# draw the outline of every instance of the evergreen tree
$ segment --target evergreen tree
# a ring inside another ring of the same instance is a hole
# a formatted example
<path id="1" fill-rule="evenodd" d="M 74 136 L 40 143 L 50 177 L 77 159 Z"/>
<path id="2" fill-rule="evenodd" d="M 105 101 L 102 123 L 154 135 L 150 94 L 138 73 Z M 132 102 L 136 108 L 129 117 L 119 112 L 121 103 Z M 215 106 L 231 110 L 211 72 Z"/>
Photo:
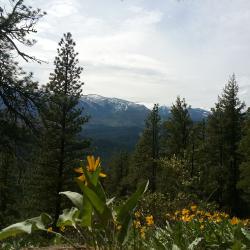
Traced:
<path id="1" fill-rule="evenodd" d="M 19 218 L 19 212 L 23 195 L 22 193 L 23 187 L 22 185 L 25 171 L 29 168 L 29 159 L 31 148 L 31 141 L 34 136 L 34 132 L 37 132 L 37 121 L 36 117 L 37 113 L 37 106 L 40 98 L 40 94 L 38 89 L 37 82 L 34 82 L 32 78 L 32 74 L 26 74 L 13 59 L 11 52 L 7 49 L 0 48 L 0 53 L 0 150 L 1 154 L 0 167 L 0 191 L 1 195 L 0 204 L 0 213 L 4 215 L 4 220 L 2 220 L 2 224 L 11 222 L 9 216 L 16 220 Z M 16 190 L 18 189 L 18 196 Z"/>
<path id="2" fill-rule="evenodd" d="M 40 156 L 40 166 L 38 170 L 37 178 L 42 178 L 36 181 L 40 183 L 45 182 L 42 192 L 47 192 L 48 196 L 47 199 L 48 203 L 44 204 L 45 210 L 53 215 L 56 221 L 61 211 L 61 206 L 62 202 L 60 192 L 68 189 L 72 190 L 73 168 L 79 163 L 78 159 L 83 156 L 83 149 L 88 146 L 88 142 L 80 139 L 80 134 L 83 124 L 87 121 L 87 117 L 82 114 L 83 109 L 78 106 L 82 91 L 83 82 L 80 81 L 80 75 L 83 69 L 77 65 L 79 62 L 77 58 L 78 53 L 74 51 L 75 44 L 70 33 L 66 33 L 59 43 L 58 54 L 54 60 L 55 68 L 54 72 L 50 76 L 50 81 L 45 87 L 45 91 L 47 98 L 45 106 L 42 113 L 42 119 L 44 126 L 44 133 L 42 139 L 42 148 Z M 46 180 L 43 178 L 46 176 Z"/>
<path id="3" fill-rule="evenodd" d="M 35 25 L 46 13 L 41 11 L 40 9 L 34 9 L 30 6 L 25 5 L 23 0 L 9 0 L 10 6 L 0 6 L 0 54 L 2 54 L 3 50 L 7 50 L 12 53 L 15 52 L 25 60 L 27 61 L 30 59 L 38 62 L 42 62 L 33 56 L 29 55 L 24 52 L 20 50 L 17 44 L 21 44 L 25 46 L 32 46 L 37 41 L 26 38 L 28 37 L 26 36 L 32 33 L 36 33 Z"/>
<path id="4" fill-rule="evenodd" d="M 207 185 L 210 195 L 214 197 L 222 206 L 227 206 L 231 209 L 233 213 L 238 213 L 240 201 L 238 191 L 236 187 L 239 175 L 240 156 L 238 152 L 238 146 L 241 136 L 242 111 L 244 104 L 238 99 L 238 86 L 234 75 L 232 75 L 224 89 L 222 96 L 218 100 L 216 107 L 212 109 L 212 112 L 208 119 L 206 150 L 206 158 L 207 164 L 205 172 L 206 172 Z"/>
<path id="5" fill-rule="evenodd" d="M 131 165 L 132 184 L 138 182 L 136 181 L 147 180 L 147 178 L 150 182 L 150 189 L 153 193 L 156 189 L 156 181 L 157 171 L 159 152 L 160 130 L 160 122 L 159 109 L 158 111 L 159 106 L 155 104 L 145 123 L 145 127 L 143 132 L 136 147 L 133 157 Z"/>
<path id="6" fill-rule="evenodd" d="M 163 155 L 171 156 L 175 155 L 178 157 L 184 157 L 187 149 L 189 145 L 191 128 L 192 128 L 192 121 L 189 114 L 188 110 L 188 106 L 185 101 L 185 99 L 181 100 L 179 95 L 176 100 L 176 103 L 172 105 L 171 110 L 171 115 L 169 119 L 163 124 L 163 138 L 162 142 L 163 146 Z"/>
<path id="7" fill-rule="evenodd" d="M 115 194 L 119 196 L 123 196 L 127 195 L 128 191 L 128 184 L 129 178 L 128 180 L 129 165 L 130 157 L 128 152 L 124 151 L 120 151 L 120 152 L 115 153 L 111 159 L 110 163 L 109 161 L 107 172 L 108 170 L 108 177 L 106 181 L 105 179 L 105 185 L 110 191 L 110 193 Z"/>
<path id="8" fill-rule="evenodd" d="M 240 191 L 241 191 L 241 195 L 244 200 L 247 204 L 248 205 L 246 210 L 248 211 L 248 215 L 249 217 L 250 199 L 250 108 L 248 108 L 248 110 L 246 114 L 246 118 L 243 129 L 243 136 L 240 143 L 239 151 L 241 154 L 242 158 L 242 162 L 240 166 L 240 177 L 237 186 Z"/>

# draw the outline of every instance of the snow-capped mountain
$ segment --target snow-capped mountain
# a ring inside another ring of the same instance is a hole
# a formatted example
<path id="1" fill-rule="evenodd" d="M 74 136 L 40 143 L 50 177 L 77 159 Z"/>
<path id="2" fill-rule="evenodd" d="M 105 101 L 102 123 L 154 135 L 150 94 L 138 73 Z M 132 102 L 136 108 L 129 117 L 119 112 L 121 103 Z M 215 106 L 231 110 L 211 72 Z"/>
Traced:
<path id="1" fill-rule="evenodd" d="M 111 156 L 113 152 L 121 150 L 132 150 L 137 142 L 140 134 L 143 130 L 146 118 L 151 111 L 144 105 L 116 98 L 110 98 L 92 94 L 90 95 L 86 95 L 81 98 L 80 104 L 84 109 L 84 113 L 89 115 L 90 119 L 88 123 L 84 125 L 82 135 L 91 138 L 93 142 L 92 146 L 96 149 L 96 153 L 107 159 Z M 189 110 L 192 120 L 198 121 L 206 118 L 209 113 L 208 111 L 201 109 L 191 109 Z M 163 120 L 167 119 L 170 115 L 170 108 L 166 106 L 159 107 L 159 112 Z"/>
<path id="2" fill-rule="evenodd" d="M 143 105 L 137 104 L 133 102 L 128 101 L 116 98 L 111 98 L 105 97 L 98 95 L 94 94 L 91 94 L 83 96 L 82 100 L 83 100 L 90 105 L 92 104 L 94 108 L 98 107 L 95 105 L 97 104 L 104 107 L 107 106 L 111 107 L 113 110 L 118 112 L 121 111 L 125 111 L 130 108 L 135 108 L 139 110 L 141 109 L 145 109 L 145 106 Z"/>
<path id="3" fill-rule="evenodd" d="M 89 125 L 101 125 L 116 127 L 129 127 L 133 126 L 138 127 L 143 127 L 146 118 L 150 111 L 146 106 L 125 100 L 114 98 L 104 97 L 99 95 L 93 94 L 88 95 L 84 95 L 81 100 L 80 105 L 84 107 L 86 113 L 91 116 L 90 120 Z M 190 108 L 189 111 L 191 118 L 195 121 L 199 121 L 208 116 L 209 112 L 205 110 L 198 108 Z M 159 113 L 164 121 L 166 119 L 170 116 L 170 108 L 166 106 L 159 106 Z"/>
<path id="4" fill-rule="evenodd" d="M 84 107 L 86 113 L 91 116 L 90 120 L 89 125 L 97 124 L 101 124 L 106 126 L 121 127 L 126 127 L 135 126 L 139 127 L 143 126 L 145 118 L 150 111 L 143 105 L 137 104 L 133 102 L 128 101 L 116 98 L 110 98 L 92 94 L 90 95 L 86 95 L 81 98 L 80 105 Z"/>

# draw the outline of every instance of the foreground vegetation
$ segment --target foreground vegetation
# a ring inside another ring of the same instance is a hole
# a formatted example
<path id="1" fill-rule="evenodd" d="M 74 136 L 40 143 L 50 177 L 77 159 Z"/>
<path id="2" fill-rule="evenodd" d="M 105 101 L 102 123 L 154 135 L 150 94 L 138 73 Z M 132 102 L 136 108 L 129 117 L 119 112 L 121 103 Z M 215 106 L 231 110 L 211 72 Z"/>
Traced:
<path id="1" fill-rule="evenodd" d="M 135 210 L 138 206 L 138 201 L 147 189 L 148 183 L 142 184 L 132 196 L 118 206 L 114 204 L 115 198 L 108 199 L 100 181 L 100 177 L 107 177 L 101 170 L 100 159 L 96 159 L 92 156 L 87 156 L 87 164 L 74 170 L 81 175 L 75 179 L 82 193 L 67 191 L 59 193 L 66 196 L 74 205 L 71 209 L 64 209 L 57 221 L 53 221 L 50 215 L 43 213 L 38 217 L 14 224 L 0 231 L 1 248 L 6 250 L 15 249 L 15 245 L 6 239 L 25 233 L 31 234 L 38 230 L 48 235 L 52 235 L 52 241 L 64 243 L 71 245 L 75 249 L 80 249 L 80 245 L 84 245 L 96 249 L 179 249 L 183 250 L 190 249 L 248 249 L 250 246 L 250 232 L 247 228 L 250 224 L 250 219 L 241 220 L 235 217 L 229 219 L 229 215 L 223 212 L 201 210 L 197 205 L 193 205 L 189 208 L 185 208 L 172 214 L 168 213 L 164 218 L 160 219 L 164 221 L 163 226 L 156 225 L 153 214 L 145 214 L 140 210 Z M 37 240 L 36 244 L 40 244 Z"/>

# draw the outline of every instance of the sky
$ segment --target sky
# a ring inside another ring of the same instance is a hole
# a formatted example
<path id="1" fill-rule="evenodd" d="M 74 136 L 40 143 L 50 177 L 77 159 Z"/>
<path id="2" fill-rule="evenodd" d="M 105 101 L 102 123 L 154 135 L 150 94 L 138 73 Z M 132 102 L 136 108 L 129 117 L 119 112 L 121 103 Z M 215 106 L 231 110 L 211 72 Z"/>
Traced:
<path id="1" fill-rule="evenodd" d="M 234 72 L 240 88 L 239 95 L 250 106 L 250 0 L 120 0 L 25 0 L 24 2 L 34 7 L 38 7 L 47 12 L 46 16 L 41 19 L 36 27 L 38 32 L 33 36 L 37 41 L 36 45 L 26 51 L 48 62 L 47 64 L 27 63 L 23 61 L 21 63 L 25 70 L 34 72 L 34 77 L 42 84 L 47 83 L 49 74 L 54 68 L 53 62 L 59 42 L 64 33 L 71 32 L 76 43 L 76 50 L 79 54 L 80 65 L 84 68 L 81 79 L 85 82 L 83 94 L 97 94 L 109 97 L 116 97 L 152 106 L 153 102 L 170 106 L 178 95 L 185 98 L 192 107 L 209 108 L 213 107 L 229 78 Z"/>

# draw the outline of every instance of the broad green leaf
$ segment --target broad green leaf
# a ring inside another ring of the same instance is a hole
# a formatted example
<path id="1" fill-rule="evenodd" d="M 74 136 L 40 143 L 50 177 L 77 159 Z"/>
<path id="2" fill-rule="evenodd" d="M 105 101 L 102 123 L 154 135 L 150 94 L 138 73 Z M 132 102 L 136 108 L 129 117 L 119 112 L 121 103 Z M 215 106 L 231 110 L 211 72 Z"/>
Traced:
<path id="1" fill-rule="evenodd" d="M 199 237 L 201 238 L 197 238 L 188 246 L 188 250 L 194 250 L 196 246 L 200 243 L 203 238 Z"/>
<path id="2" fill-rule="evenodd" d="M 147 189 L 148 185 L 149 182 L 147 180 L 147 182 L 139 186 L 136 192 L 126 201 L 124 205 L 123 205 L 118 209 L 117 216 L 117 220 L 121 226 L 122 226 L 119 234 L 118 237 L 119 242 L 123 244 L 125 241 L 128 234 L 129 227 L 131 223 L 132 217 L 132 215 L 136 206 L 138 202 L 138 201 L 142 195 Z"/>
<path id="3" fill-rule="evenodd" d="M 93 207 L 89 201 L 86 197 L 83 197 L 83 204 L 81 214 L 81 225 L 86 227 L 90 227 L 92 223 L 92 219 Z"/>
<path id="4" fill-rule="evenodd" d="M 66 191 L 65 192 L 61 192 L 58 194 L 62 194 L 64 195 L 71 200 L 71 201 L 77 208 L 81 210 L 83 201 L 83 196 L 80 194 L 76 192 Z"/>
<path id="5" fill-rule="evenodd" d="M 102 214 L 105 208 L 105 204 L 106 205 L 98 196 L 95 192 L 88 187 L 84 185 L 82 185 L 81 188 L 83 192 L 83 193 L 87 198 L 93 206 L 96 211 L 100 214 Z"/>
<path id="6" fill-rule="evenodd" d="M 97 171 L 91 172 L 90 172 L 85 168 L 83 168 L 83 171 L 88 183 L 88 185 L 91 185 L 96 186 L 98 182 L 99 178 L 99 175 L 101 171 L 101 168 L 99 167 L 95 170 Z"/>
<path id="7" fill-rule="evenodd" d="M 180 250 L 180 249 L 177 245 L 173 244 L 172 249 L 173 250 Z"/>
<path id="8" fill-rule="evenodd" d="M 45 213 L 42 213 L 39 217 L 35 217 L 30 219 L 27 219 L 26 221 L 32 224 L 32 230 L 47 230 L 48 225 L 52 223 L 52 219 L 51 216 Z"/>
<path id="9" fill-rule="evenodd" d="M 79 182 L 79 180 L 77 180 L 78 184 L 80 187 L 84 195 L 84 197 L 86 197 L 93 207 L 94 209 L 97 213 L 99 217 L 102 222 L 102 225 L 105 227 L 108 222 L 109 219 L 112 219 L 112 214 L 110 210 L 107 206 L 106 204 L 106 200 L 104 201 L 101 199 L 93 186 L 91 187 L 86 186 L 82 183 Z"/>
<path id="10" fill-rule="evenodd" d="M 246 248 L 242 248 L 242 243 L 238 240 L 236 241 L 235 241 L 231 249 L 232 250 L 241 250 Z"/>
<path id="11" fill-rule="evenodd" d="M 243 228 L 241 228 L 241 230 L 244 236 L 249 240 L 250 240 L 250 232 Z"/>
<path id="12" fill-rule="evenodd" d="M 74 208 L 68 209 L 63 210 L 63 212 L 59 217 L 57 222 L 57 226 L 59 227 L 64 226 L 71 226 L 76 227 L 76 224 L 79 219 L 79 216 L 80 212 L 77 208 L 73 207 Z"/>
<path id="13" fill-rule="evenodd" d="M 38 217 L 32 218 L 22 222 L 16 223 L 5 228 L 0 231 L 0 240 L 3 240 L 9 237 L 15 236 L 19 234 L 25 233 L 29 234 L 36 230 L 46 230 L 46 228 L 52 221 L 51 217 L 47 214 L 43 213 Z"/>
<path id="14" fill-rule="evenodd" d="M 22 222 L 20 222 L 12 225 L 0 231 L 0 240 L 3 240 L 7 238 L 12 236 L 16 236 L 18 234 L 25 233 L 30 234 L 32 231 L 32 224 L 26 221 Z"/>

